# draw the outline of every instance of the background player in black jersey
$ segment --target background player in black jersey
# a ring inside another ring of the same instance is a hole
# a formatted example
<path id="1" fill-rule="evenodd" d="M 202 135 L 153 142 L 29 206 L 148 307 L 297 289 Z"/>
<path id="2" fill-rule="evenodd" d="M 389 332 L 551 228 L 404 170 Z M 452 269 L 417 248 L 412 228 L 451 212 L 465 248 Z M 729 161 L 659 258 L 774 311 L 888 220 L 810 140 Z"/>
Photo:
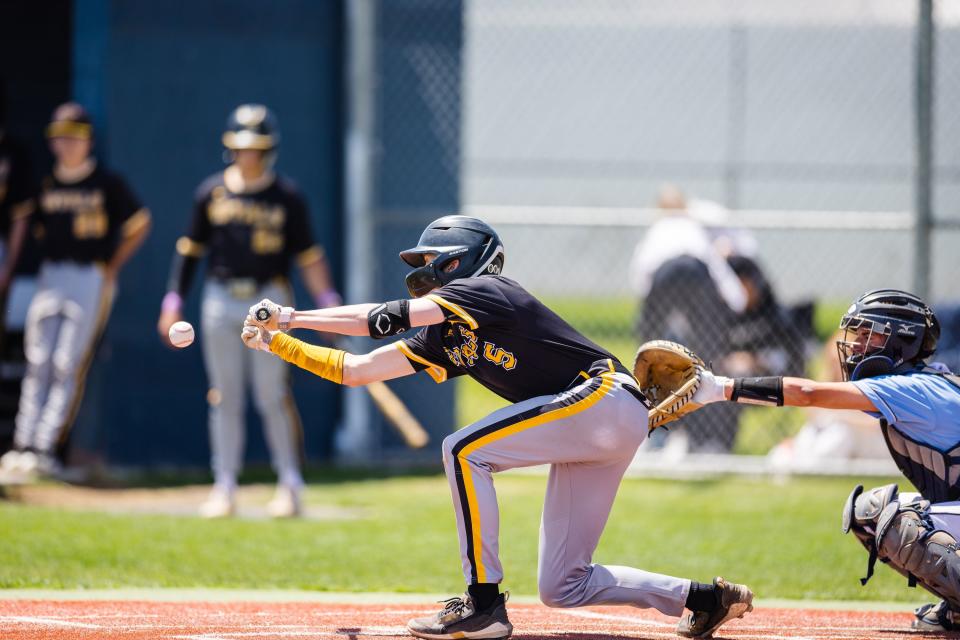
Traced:
<path id="1" fill-rule="evenodd" d="M 102 168 L 91 154 L 94 139 L 92 121 L 81 105 L 67 102 L 56 109 L 46 132 L 55 161 L 52 173 L 43 179 L 31 225 L 40 242 L 43 259 L 39 275 L 38 288 L 28 310 L 25 337 L 25 351 L 28 365 L 22 388 L 14 438 L 15 452 L 12 467 L 26 476 L 56 472 L 59 465 L 55 452 L 73 421 L 81 399 L 86 372 L 112 306 L 118 272 L 145 240 L 151 225 L 150 215 L 119 175 Z"/>
<path id="2" fill-rule="evenodd" d="M 201 328 L 204 360 L 209 380 L 209 426 L 215 484 L 200 513 L 206 517 L 224 517 L 234 514 L 237 478 L 243 464 L 245 396 L 251 370 L 269 368 L 272 374 L 253 380 L 253 397 L 261 417 L 278 482 L 276 494 L 267 509 L 274 518 L 299 515 L 303 482 L 300 469 L 301 427 L 283 363 L 246 352 L 236 339 L 245 312 L 254 301 L 266 297 L 292 302 L 292 296 L 287 279 L 292 261 L 296 262 L 308 290 L 319 307 L 338 306 L 342 301 L 333 286 L 322 248 L 314 244 L 305 199 L 291 180 L 272 172 L 280 137 L 274 115 L 262 104 L 240 105 L 230 116 L 222 139 L 233 163 L 204 181 L 197 190 L 189 233 L 177 241 L 175 255 L 157 329 L 165 341 L 170 325 L 181 319 L 182 302 L 188 292 L 200 257 L 208 255 L 207 278 L 203 292 Z"/>
<path id="3" fill-rule="evenodd" d="M 241 336 L 249 348 L 266 350 L 334 382 L 353 386 L 425 371 L 438 383 L 465 374 L 514 403 L 451 435 L 443 442 L 443 460 L 454 503 L 467 594 L 449 600 L 438 614 L 407 623 L 413 636 L 434 639 L 507 637 L 512 631 L 499 585 L 503 578 L 498 549 L 498 506 L 491 474 L 511 468 L 551 464 L 541 528 L 538 580 L 541 601 L 553 607 L 617 604 L 654 608 L 669 615 L 680 616 L 685 607 L 692 611 L 679 622 L 678 634 L 703 638 L 732 617 L 742 616 L 753 607 L 751 590 L 718 578 L 710 585 L 627 567 L 591 563 L 623 474 L 647 434 L 647 403 L 630 372 L 607 351 L 585 338 L 515 282 L 500 275 L 505 256 L 497 232 L 478 218 L 447 216 L 428 225 L 417 246 L 400 254 L 414 269 L 405 279 L 413 299 L 302 312 L 266 300 L 252 307 Z M 421 327 L 415 335 L 362 355 L 309 345 L 282 333 L 287 328 L 301 328 L 378 338 L 396 335 L 412 327 Z"/>

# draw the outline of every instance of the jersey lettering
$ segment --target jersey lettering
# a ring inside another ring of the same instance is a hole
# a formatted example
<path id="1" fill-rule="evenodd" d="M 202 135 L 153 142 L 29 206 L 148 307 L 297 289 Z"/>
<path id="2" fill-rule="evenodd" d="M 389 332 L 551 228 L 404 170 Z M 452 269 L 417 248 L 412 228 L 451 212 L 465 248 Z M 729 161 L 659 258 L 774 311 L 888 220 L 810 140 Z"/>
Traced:
<path id="1" fill-rule="evenodd" d="M 490 342 L 484 342 L 484 358 L 489 361 L 503 368 L 508 371 L 514 369 L 517 363 L 515 356 L 501 348 Z"/>
<path id="2" fill-rule="evenodd" d="M 207 210 L 211 224 L 219 226 L 235 223 L 255 226 L 261 228 L 282 229 L 286 218 L 286 212 L 283 206 L 279 204 L 268 204 L 240 198 L 223 197 L 212 199 Z"/>

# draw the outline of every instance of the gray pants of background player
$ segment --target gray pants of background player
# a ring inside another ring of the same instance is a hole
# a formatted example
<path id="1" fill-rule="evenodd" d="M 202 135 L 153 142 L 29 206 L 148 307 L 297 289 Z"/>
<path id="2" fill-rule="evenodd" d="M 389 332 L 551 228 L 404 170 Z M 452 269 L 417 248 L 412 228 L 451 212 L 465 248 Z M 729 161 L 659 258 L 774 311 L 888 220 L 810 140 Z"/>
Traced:
<path id="1" fill-rule="evenodd" d="M 691 581 L 627 567 L 592 564 L 591 559 L 608 517 L 623 474 L 647 433 L 647 409 L 621 385 L 635 382 L 626 374 L 608 372 L 557 396 L 537 397 L 506 407 L 444 439 L 443 457 L 454 500 L 464 572 L 467 582 L 501 583 L 503 573 L 498 554 L 499 517 L 492 474 L 507 469 L 544 464 L 551 464 L 541 524 L 538 573 L 540 599 L 550 607 L 570 607 L 606 604 L 621 604 L 656 609 L 668 615 L 681 615 Z"/>
<path id="2" fill-rule="evenodd" d="M 208 280 L 204 287 L 201 315 L 201 341 L 205 365 L 211 388 L 208 393 L 210 442 L 212 454 L 212 467 L 217 485 L 225 489 L 232 489 L 242 468 L 245 434 L 246 388 L 251 385 L 255 405 L 261 417 L 273 467 L 281 484 L 297 488 L 303 483 L 300 471 L 302 432 L 300 420 L 290 391 L 287 364 L 268 353 L 247 349 L 239 337 L 250 306 L 264 298 L 269 298 L 283 305 L 293 304 L 289 287 L 271 283 L 238 295 L 235 285 Z"/>
<path id="3" fill-rule="evenodd" d="M 85 377 L 98 339 L 105 325 L 112 303 L 113 291 L 105 289 L 102 269 L 97 265 L 60 262 L 42 264 L 38 278 L 38 287 L 28 309 L 25 329 L 24 346 L 27 368 L 22 385 L 14 438 L 16 448 L 33 448 L 41 452 L 52 453 L 73 421 L 82 397 Z"/>

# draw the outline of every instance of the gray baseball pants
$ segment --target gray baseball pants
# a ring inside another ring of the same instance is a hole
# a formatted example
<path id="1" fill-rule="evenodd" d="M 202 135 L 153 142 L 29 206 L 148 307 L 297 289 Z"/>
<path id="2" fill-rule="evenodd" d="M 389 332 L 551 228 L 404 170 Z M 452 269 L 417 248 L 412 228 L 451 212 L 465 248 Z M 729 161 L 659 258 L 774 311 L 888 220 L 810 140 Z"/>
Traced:
<path id="1" fill-rule="evenodd" d="M 36 292 L 27 311 L 24 346 L 27 368 L 22 384 L 13 444 L 18 448 L 33 448 L 44 453 L 52 453 L 72 424 L 82 398 L 86 374 L 94 353 L 94 349 L 108 318 L 113 300 L 113 287 L 105 287 L 102 268 L 98 265 L 67 262 L 46 262 L 41 265 Z"/>
<path id="2" fill-rule="evenodd" d="M 623 475 L 647 433 L 647 408 L 622 386 L 636 383 L 627 374 L 608 372 L 559 395 L 533 398 L 502 409 L 444 439 L 443 459 L 455 506 L 464 576 L 468 583 L 501 583 L 503 576 L 498 550 L 498 507 L 492 474 L 506 469 L 551 464 L 540 530 L 538 585 L 541 600 L 549 606 L 558 607 L 617 604 L 656 609 L 667 615 L 681 615 L 691 581 L 628 567 L 592 564 L 592 556 L 605 525 Z"/>
<path id="3" fill-rule="evenodd" d="M 246 386 L 251 385 L 254 403 L 260 415 L 273 467 L 280 483 L 297 488 L 303 484 L 300 469 L 300 460 L 302 448 L 302 426 L 289 386 L 289 373 L 286 363 L 268 353 L 247 349 L 240 338 L 243 323 L 250 306 L 266 297 L 284 305 L 293 304 L 289 287 L 274 283 L 265 284 L 240 296 L 227 284 L 208 279 L 204 288 L 201 312 L 201 339 L 204 361 L 210 385 L 208 394 L 211 461 L 216 483 L 223 488 L 232 489 L 242 468 L 245 439 Z"/>

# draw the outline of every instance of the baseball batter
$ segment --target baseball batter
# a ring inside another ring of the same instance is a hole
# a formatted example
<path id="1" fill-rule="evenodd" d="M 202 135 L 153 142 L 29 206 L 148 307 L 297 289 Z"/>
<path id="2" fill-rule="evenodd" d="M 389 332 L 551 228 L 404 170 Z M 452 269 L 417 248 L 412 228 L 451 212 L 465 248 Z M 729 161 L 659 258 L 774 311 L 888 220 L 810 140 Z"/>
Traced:
<path id="1" fill-rule="evenodd" d="M 150 214 L 120 176 L 102 168 L 90 154 L 94 138 L 91 118 L 79 104 L 67 103 L 57 108 L 46 131 L 56 162 L 52 174 L 43 179 L 37 209 L 32 220 L 35 234 L 39 237 L 43 256 L 37 291 L 29 307 L 25 332 L 25 352 L 28 365 L 22 388 L 14 438 L 15 450 L 19 455 L 15 465 L 22 473 L 54 473 L 59 465 L 55 451 L 67 434 L 82 398 L 84 381 L 96 344 L 108 318 L 120 269 L 147 237 L 151 222 Z"/>
<path id="2" fill-rule="evenodd" d="M 926 364 L 936 351 L 941 328 L 935 315 L 922 299 L 901 290 L 883 289 L 866 292 L 853 303 L 841 320 L 842 338 L 836 343 L 845 382 L 823 382 L 791 377 L 725 378 L 706 372 L 692 402 L 703 404 L 725 400 L 775 406 L 806 406 L 864 411 L 877 418 L 891 455 L 906 478 L 920 491 L 915 494 L 900 494 L 896 484 L 865 491 L 859 485 L 848 498 L 843 515 L 845 532 L 851 530 L 870 553 L 866 582 L 878 558 L 944 600 L 917 608 L 913 628 L 922 631 L 939 632 L 960 630 L 960 556 L 957 551 L 960 529 L 960 381 L 941 364 Z"/>
<path id="3" fill-rule="evenodd" d="M 342 302 L 332 283 L 323 250 L 313 242 L 306 203 L 299 189 L 288 179 L 272 172 L 280 137 L 274 115 L 262 104 L 241 105 L 230 114 L 222 140 L 232 161 L 229 167 L 205 180 L 198 189 L 188 234 L 178 240 L 157 331 L 166 342 L 170 326 L 182 319 L 181 309 L 201 257 L 208 256 L 207 278 L 203 291 L 201 321 L 203 356 L 209 380 L 209 423 L 214 486 L 199 513 L 210 518 L 231 516 L 235 509 L 235 490 L 243 459 L 246 388 L 251 385 L 254 402 L 260 414 L 278 483 L 275 495 L 267 507 L 273 517 L 290 517 L 300 514 L 303 481 L 300 469 L 302 430 L 290 389 L 286 367 L 282 362 L 246 352 L 236 339 L 244 314 L 255 301 L 265 297 L 290 303 L 293 299 L 287 278 L 292 261 L 298 265 L 303 279 L 318 307 L 337 306 Z M 265 374 L 252 381 L 248 375 L 254 368 Z"/>
<path id="4" fill-rule="evenodd" d="M 449 600 L 437 615 L 409 621 L 409 631 L 418 638 L 506 638 L 513 631 L 499 585 L 505 577 L 498 550 L 498 507 L 492 474 L 511 468 L 552 464 L 541 526 L 538 581 L 541 600 L 552 608 L 615 604 L 654 608 L 669 615 L 680 616 L 685 607 L 695 612 L 681 620 L 678 633 L 696 638 L 708 635 L 725 621 L 752 609 L 750 589 L 719 578 L 709 585 L 623 566 L 598 565 L 591 562 L 624 472 L 647 433 L 647 402 L 629 371 L 608 352 L 584 337 L 515 282 L 500 275 L 505 256 L 498 234 L 480 219 L 448 215 L 428 225 L 417 246 L 399 254 L 414 269 L 405 279 L 413 299 L 302 312 L 266 300 L 252 308 L 242 336 L 248 347 L 263 349 L 334 382 L 353 386 L 425 371 L 437 383 L 466 374 L 514 404 L 445 438 L 442 456 L 453 499 L 467 594 Z M 414 327 L 420 328 L 416 334 L 361 356 L 309 345 L 281 332 L 292 327 L 386 339 Z"/>

